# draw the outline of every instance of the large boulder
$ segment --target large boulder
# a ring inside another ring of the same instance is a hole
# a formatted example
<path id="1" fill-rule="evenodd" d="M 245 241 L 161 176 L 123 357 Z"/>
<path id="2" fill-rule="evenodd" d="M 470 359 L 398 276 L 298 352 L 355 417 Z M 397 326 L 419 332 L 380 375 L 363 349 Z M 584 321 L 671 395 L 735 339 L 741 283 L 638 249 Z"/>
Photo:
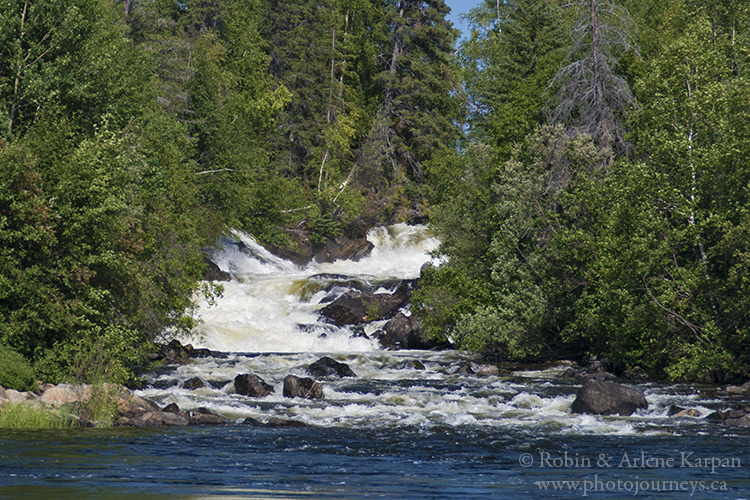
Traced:
<path id="1" fill-rule="evenodd" d="M 181 387 L 185 389 L 192 390 L 198 389 L 206 387 L 206 383 L 198 377 L 192 377 L 183 383 Z"/>
<path id="2" fill-rule="evenodd" d="M 614 382 L 608 381 L 590 380 L 579 390 L 571 409 L 573 413 L 585 413 L 599 415 L 607 415 L 618 414 L 622 416 L 629 416 L 638 409 L 648 409 L 648 404 L 643 393 L 636 389 Z"/>
<path id="3" fill-rule="evenodd" d="M 356 375 L 346 363 L 339 362 L 327 356 L 324 356 L 307 367 L 307 371 L 314 377 L 325 377 L 329 376 L 346 377 L 356 377 Z"/>
<path id="4" fill-rule="evenodd" d="M 38 399 L 36 395 L 30 392 L 24 391 L 19 391 L 12 389 L 6 389 L 5 394 L 4 401 L 14 404 L 23 403 L 28 401 L 32 401 Z"/>
<path id="5" fill-rule="evenodd" d="M 286 397 L 293 398 L 298 397 L 308 399 L 323 399 L 323 388 L 321 384 L 310 378 L 300 378 L 293 375 L 289 375 L 284 379 L 283 388 L 283 395 Z"/>
<path id="6" fill-rule="evenodd" d="M 318 262 L 333 262 L 339 260 L 352 260 L 357 261 L 369 254 L 375 246 L 363 237 L 353 239 L 342 236 L 338 236 L 333 239 L 329 239 L 315 251 L 314 260 Z"/>
<path id="7" fill-rule="evenodd" d="M 118 399 L 117 404 L 118 411 L 121 418 L 127 420 L 146 413 L 155 412 L 159 412 L 160 410 L 159 406 L 150 401 L 133 394 L 130 394 Z"/>
<path id="8" fill-rule="evenodd" d="M 90 398 L 91 392 L 91 387 L 86 385 L 79 385 L 59 384 L 44 391 L 41 396 L 41 400 L 46 404 L 53 407 L 59 407 L 64 405 L 82 402 Z"/>
<path id="9" fill-rule="evenodd" d="M 236 376 L 234 382 L 235 388 L 235 392 L 242 395 L 254 397 L 264 397 L 273 392 L 274 392 L 274 388 L 268 384 L 261 378 L 253 374 L 242 374 Z"/>
<path id="10" fill-rule="evenodd" d="M 431 349 L 437 347 L 438 343 L 428 337 L 427 333 L 418 319 L 412 316 L 407 316 L 400 312 L 385 324 L 382 332 L 379 336 L 380 344 L 387 348 L 399 347 L 407 349 Z"/>
<path id="11" fill-rule="evenodd" d="M 349 291 L 321 309 L 320 313 L 338 326 L 362 324 L 373 321 L 391 318 L 409 301 L 411 293 L 411 283 L 406 281 L 401 283 L 393 293 L 365 293 L 355 290 Z"/>

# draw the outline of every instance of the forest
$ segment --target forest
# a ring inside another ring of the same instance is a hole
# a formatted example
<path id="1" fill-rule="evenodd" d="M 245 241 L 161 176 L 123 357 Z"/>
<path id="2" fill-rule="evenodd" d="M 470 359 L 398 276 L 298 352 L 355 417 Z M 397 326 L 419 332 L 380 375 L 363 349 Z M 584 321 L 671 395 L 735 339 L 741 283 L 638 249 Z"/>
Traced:
<path id="1" fill-rule="evenodd" d="M 446 265 L 425 269 L 411 308 L 432 335 L 493 360 L 528 361 L 589 356 L 605 358 L 620 372 L 639 369 L 653 378 L 721 382 L 745 378 L 750 370 L 750 165 L 750 4 L 742 0 L 486 0 L 468 14 L 471 31 L 460 40 L 442 0 L 0 0 L 0 356 L 28 366 L 40 381 L 131 381 L 151 343 L 167 331 L 191 328 L 194 296 L 218 297 L 221 289 L 202 280 L 206 253 L 229 228 L 241 228 L 273 248 L 293 248 L 302 237 L 318 245 L 338 235 L 358 237 L 374 226 L 398 222 L 427 223 L 441 239 Z"/>

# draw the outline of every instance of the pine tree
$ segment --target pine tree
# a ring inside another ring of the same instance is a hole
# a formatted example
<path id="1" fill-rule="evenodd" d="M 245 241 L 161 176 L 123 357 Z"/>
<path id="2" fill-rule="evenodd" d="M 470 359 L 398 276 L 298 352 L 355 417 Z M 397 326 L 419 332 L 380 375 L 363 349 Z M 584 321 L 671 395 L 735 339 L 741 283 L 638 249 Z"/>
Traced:
<path id="1" fill-rule="evenodd" d="M 520 143 L 535 127 L 543 123 L 544 91 L 561 61 L 564 44 L 564 24 L 551 1 L 521 0 L 500 3 L 493 0 L 487 0 L 469 14 L 472 28 L 471 37 L 461 46 L 462 76 L 468 96 L 468 114 L 473 138 L 493 144 L 501 158 L 507 159 L 514 145 Z"/>
<path id="2" fill-rule="evenodd" d="M 449 11 L 443 0 L 418 1 L 414 0 L 398 0 L 387 3 L 385 21 L 389 36 L 383 55 L 385 63 L 377 78 L 382 100 L 360 156 L 360 168 L 366 172 L 385 172 L 385 179 L 395 179 L 401 182 L 407 178 L 420 183 L 424 179 L 423 164 L 437 151 L 445 147 L 453 148 L 458 137 L 456 122 L 458 110 L 453 94 L 457 89 L 457 73 L 452 59 L 457 34 L 445 17 Z"/>

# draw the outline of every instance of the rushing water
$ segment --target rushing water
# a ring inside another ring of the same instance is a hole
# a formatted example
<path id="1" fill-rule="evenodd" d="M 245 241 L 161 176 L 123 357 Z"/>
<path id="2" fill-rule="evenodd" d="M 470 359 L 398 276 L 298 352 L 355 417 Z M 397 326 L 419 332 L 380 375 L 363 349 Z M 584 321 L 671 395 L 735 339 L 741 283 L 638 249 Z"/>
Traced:
<path id="1" fill-rule="evenodd" d="M 384 351 L 373 341 L 321 322 L 317 312 L 323 304 L 353 286 L 386 292 L 395 286 L 395 279 L 416 278 L 437 242 L 419 227 L 397 226 L 371 231 L 372 253 L 365 259 L 299 267 L 272 255 L 241 233 L 242 246 L 230 241 L 213 259 L 233 276 L 216 304 L 202 303 L 199 310 L 203 323 L 187 341 L 225 354 L 220 357 L 196 359 L 187 364 L 165 368 L 149 375 L 149 387 L 138 393 L 163 405 L 174 403 L 187 410 L 206 407 L 238 423 L 232 426 L 153 429 L 80 429 L 61 432 L 7 431 L 0 433 L 0 498 L 183 498 L 509 498 L 750 498 L 750 432 L 705 419 L 711 411 L 741 404 L 727 399 L 716 387 L 678 384 L 642 384 L 650 408 L 629 417 L 601 417 L 571 414 L 570 406 L 581 383 L 561 376 L 567 366 L 522 367 L 506 365 L 500 373 L 487 376 L 458 374 L 456 369 L 471 357 L 455 351 Z M 323 378 L 324 401 L 283 398 L 282 381 L 287 374 L 308 376 L 304 368 L 324 354 L 350 365 L 357 378 Z M 255 373 L 276 388 L 274 393 L 262 399 L 234 394 L 232 380 L 239 373 Z M 248 417 L 263 421 L 276 416 L 309 424 L 304 428 L 266 428 L 238 424 Z M 702 417 L 673 418 L 667 415 L 672 405 L 699 410 Z M 193 376 L 206 381 L 206 387 L 191 391 L 180 386 Z"/>

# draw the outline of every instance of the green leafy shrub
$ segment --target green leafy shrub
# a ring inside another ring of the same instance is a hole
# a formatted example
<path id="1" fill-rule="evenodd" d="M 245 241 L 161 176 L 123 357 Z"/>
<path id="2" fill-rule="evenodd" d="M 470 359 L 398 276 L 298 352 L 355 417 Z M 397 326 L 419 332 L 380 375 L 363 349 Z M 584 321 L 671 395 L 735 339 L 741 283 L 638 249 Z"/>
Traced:
<path id="1" fill-rule="evenodd" d="M 36 390 L 37 386 L 34 371 L 26 359 L 20 354 L 6 346 L 0 345 L 0 386 L 9 389 L 24 391 Z"/>

